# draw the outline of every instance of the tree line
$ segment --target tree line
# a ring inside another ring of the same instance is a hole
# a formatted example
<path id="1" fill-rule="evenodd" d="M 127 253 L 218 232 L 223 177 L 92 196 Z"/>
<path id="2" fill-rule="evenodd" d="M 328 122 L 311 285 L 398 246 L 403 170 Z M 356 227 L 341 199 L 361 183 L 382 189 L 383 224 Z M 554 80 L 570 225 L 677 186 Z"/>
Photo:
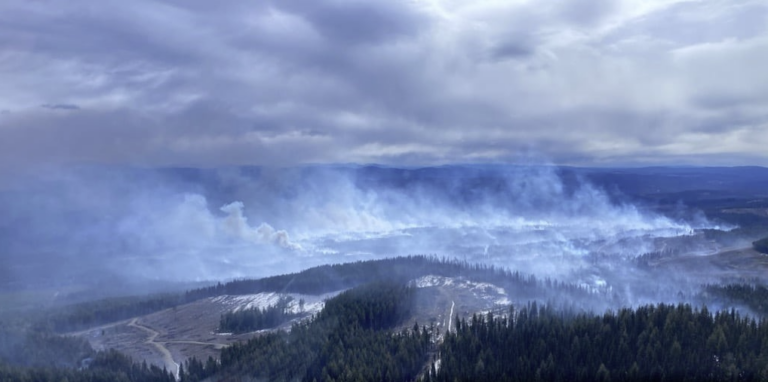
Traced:
<path id="1" fill-rule="evenodd" d="M 121 353 L 113 350 L 96 353 L 93 358 L 88 359 L 88 364 L 80 368 L 67 368 L 47 366 L 29 367 L 24 367 L 8 364 L 0 360 L 0 381 L 29 382 L 161 382 L 175 382 L 176 380 L 173 374 L 156 366 L 143 363 L 136 363 L 130 358 Z"/>
<path id="2" fill-rule="evenodd" d="M 59 308 L 51 312 L 42 320 L 37 325 L 60 333 L 81 330 L 100 325 L 127 319 L 152 313 L 177 306 L 188 302 L 183 294 L 171 293 L 147 296 L 137 296 L 117 297 L 79 303 Z"/>
<path id="3" fill-rule="evenodd" d="M 427 360 L 427 352 L 432 346 L 432 330 L 417 326 L 392 333 L 392 329 L 409 317 L 414 300 L 415 289 L 396 283 L 382 282 L 369 284 L 349 290 L 327 301 L 325 309 L 308 322 L 294 324 L 289 332 L 274 332 L 256 337 L 244 343 L 235 344 L 222 350 L 220 363 L 210 359 L 205 363 L 194 358 L 187 361 L 182 369 L 181 378 L 186 382 L 206 380 L 231 380 L 246 379 L 280 381 L 298 380 L 305 381 L 401 381 L 414 380 Z"/>
<path id="4" fill-rule="evenodd" d="M 219 327 L 219 331 L 223 332 L 240 333 L 252 332 L 258 330 L 275 328 L 291 320 L 301 316 L 299 313 L 295 313 L 290 309 L 290 305 L 293 300 L 291 296 L 285 296 L 280 298 L 276 303 L 263 308 L 257 307 L 228 312 L 221 316 Z M 303 301 L 299 304 L 303 305 Z"/>
<path id="5" fill-rule="evenodd" d="M 457 276 L 494 283 L 510 290 L 515 290 L 518 295 L 530 299 L 546 300 L 554 290 L 557 295 L 575 297 L 591 297 L 588 292 L 578 285 L 547 279 L 539 279 L 534 276 L 492 266 L 433 256 L 418 255 L 379 260 L 373 260 L 318 266 L 296 273 L 273 276 L 260 279 L 245 279 L 216 284 L 208 287 L 193 289 L 181 294 L 173 293 L 145 296 L 118 297 L 80 303 L 53 309 L 36 325 L 61 333 L 80 330 L 152 313 L 205 298 L 226 295 L 239 295 L 266 292 L 295 293 L 317 295 L 351 288 L 371 282 L 386 281 L 401 283 L 426 275 L 453 277 Z"/>
<path id="6" fill-rule="evenodd" d="M 714 284 L 705 285 L 703 293 L 699 298 L 700 304 L 705 304 L 708 302 L 718 302 L 732 308 L 745 308 L 759 317 L 768 317 L 768 288 L 756 282 L 739 282 L 741 283 L 727 284 L 724 285 Z"/>
<path id="7" fill-rule="evenodd" d="M 734 310 L 712 313 L 705 307 L 697 310 L 689 305 L 652 305 L 620 310 L 599 315 L 554 309 L 533 303 L 502 317 L 476 315 L 467 320 L 456 318 L 455 330 L 447 335 L 439 350 L 439 363 L 433 363 L 425 378 L 429 381 L 706 381 L 751 381 L 768 379 L 768 321 L 743 317 Z"/>
<path id="8" fill-rule="evenodd" d="M 513 283 L 520 291 L 533 291 L 540 287 L 540 280 L 531 275 L 526 275 L 489 265 L 475 264 L 460 260 L 423 255 L 401 257 L 317 266 L 297 273 L 273 276 L 257 279 L 242 279 L 191 290 L 185 293 L 185 300 L 192 301 L 202 298 L 224 295 L 239 295 L 266 292 L 292 293 L 318 295 L 354 287 L 371 282 L 386 281 L 404 283 L 415 278 L 427 275 L 450 276 L 461 276 L 469 278 L 479 278 L 489 282 Z"/>

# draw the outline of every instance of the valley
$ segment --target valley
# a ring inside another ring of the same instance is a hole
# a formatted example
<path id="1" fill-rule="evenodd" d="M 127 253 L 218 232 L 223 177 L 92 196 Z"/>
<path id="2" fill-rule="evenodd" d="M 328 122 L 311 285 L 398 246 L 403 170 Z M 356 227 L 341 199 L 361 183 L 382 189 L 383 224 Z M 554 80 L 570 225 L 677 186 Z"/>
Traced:
<path id="1" fill-rule="evenodd" d="M 68 334 L 86 339 L 97 350 L 114 348 L 135 359 L 178 373 L 178 367 L 190 358 L 205 360 L 209 358 L 218 359 L 223 348 L 276 331 L 289 331 L 293 324 L 309 320 L 321 311 L 326 301 L 341 293 L 343 289 L 319 295 L 269 292 L 209 297 L 143 316 Z M 397 332 L 418 325 L 432 328 L 438 344 L 453 327 L 455 319 L 469 319 L 476 315 L 484 316 L 491 312 L 498 317 L 508 314 L 510 305 L 523 306 L 533 298 L 541 303 L 563 303 L 573 296 L 558 299 L 545 292 L 548 287 L 539 284 L 537 293 L 529 288 L 519 291 L 509 287 L 503 288 L 504 280 L 486 272 L 485 277 L 498 283 L 483 281 L 476 273 L 470 279 L 462 275 L 459 269 L 452 276 L 428 274 L 408 280 L 406 284 L 415 288 L 416 292 L 410 314 L 393 330 Z M 739 279 L 766 280 L 768 273 L 768 257 L 749 248 L 726 249 L 712 254 L 662 258 L 649 262 L 650 272 L 675 277 L 684 277 L 687 283 L 713 283 Z M 218 324 L 223 313 L 266 308 L 285 297 L 291 298 L 289 309 L 301 315 L 275 328 L 237 334 L 221 332 Z M 611 298 L 610 293 L 588 289 L 576 293 L 599 299 Z M 689 298 L 681 298 L 679 302 L 686 302 Z"/>
<path id="2" fill-rule="evenodd" d="M 170 195 L 161 213 L 153 209 L 130 211 L 123 219 L 148 222 L 153 230 L 121 225 L 117 233 L 136 241 L 103 247 L 114 263 L 91 262 L 68 277 L 53 276 L 34 291 L 15 281 L 6 284 L 0 296 L 5 349 L 11 373 L 36 373 L 40 365 L 56 364 L 85 378 L 87 373 L 134 376 L 132 380 L 183 381 L 256 380 L 444 380 L 507 367 L 488 355 L 497 343 L 476 335 L 493 330 L 527 345 L 519 350 L 517 370 L 530 377 L 563 371 L 550 366 L 550 358 L 574 362 L 569 354 L 543 352 L 549 345 L 594 354 L 601 349 L 580 346 L 569 337 L 559 337 L 558 327 L 585 330 L 587 344 L 616 329 L 572 326 L 594 320 L 623 321 L 629 312 L 644 320 L 655 314 L 696 317 L 703 326 L 696 332 L 677 331 L 692 342 L 676 344 L 708 367 L 706 355 L 689 346 L 738 355 L 731 367 L 753 373 L 755 358 L 739 350 L 753 345 L 740 341 L 741 334 L 763 338 L 748 326 L 721 324 L 721 314 L 756 321 L 768 316 L 768 256 L 749 245 L 768 233 L 768 221 L 763 212 L 768 199 L 755 184 L 742 190 L 697 191 L 689 181 L 674 183 L 637 170 L 650 183 L 640 187 L 620 172 L 562 168 L 507 169 L 492 167 L 398 170 L 381 168 L 305 169 L 289 193 L 263 194 L 285 209 L 262 215 L 264 223 L 249 219 L 244 202 L 225 202 L 233 196 L 218 194 L 225 203 L 218 213 L 207 206 L 207 198 L 197 194 Z M 647 340 L 658 320 L 630 334 L 646 345 L 637 351 L 639 374 L 649 376 L 655 365 L 668 365 L 670 374 L 679 372 L 656 355 L 677 347 L 668 336 Z M 604 365 L 582 361 L 588 368 L 573 367 L 585 381 L 609 371 L 628 374 L 633 364 L 601 355 Z M 517 322 L 540 326 L 551 342 L 542 344 Z M 746 331 L 718 342 L 716 328 Z M 11 268 L 27 272 L 46 265 L 40 261 Z M 266 222 L 293 222 L 290 232 L 274 228 Z M 314 195 L 304 190 L 315 184 L 329 185 Z M 98 274 L 92 279 L 78 277 L 79 272 Z M 143 279 L 151 282 L 128 295 Z M 701 369 L 689 369 L 686 375 L 700 376 Z M 316 203 L 320 195 L 335 203 Z M 253 198 L 266 211 L 267 203 Z M 661 325 L 654 330 L 673 333 Z"/>

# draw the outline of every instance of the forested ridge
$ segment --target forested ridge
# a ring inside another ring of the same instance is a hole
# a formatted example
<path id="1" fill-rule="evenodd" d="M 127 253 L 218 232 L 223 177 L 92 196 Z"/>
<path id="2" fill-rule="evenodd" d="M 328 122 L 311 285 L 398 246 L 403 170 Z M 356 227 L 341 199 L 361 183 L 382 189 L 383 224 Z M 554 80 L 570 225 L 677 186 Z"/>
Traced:
<path id="1" fill-rule="evenodd" d="M 417 255 L 405 257 L 318 266 L 296 273 L 268 277 L 260 279 L 242 279 L 191 290 L 181 294 L 174 293 L 155 295 L 112 298 L 75 304 L 50 310 L 37 324 L 60 333 L 79 330 L 147 314 L 209 297 L 250 294 L 265 292 L 296 293 L 317 295 L 349 288 L 376 281 L 391 281 L 401 283 L 426 275 L 434 275 L 450 277 L 460 277 L 492 283 L 508 290 L 514 290 L 516 295 L 523 299 L 545 301 L 550 299 L 595 301 L 595 296 L 583 286 L 535 276 L 488 265 L 474 264 L 453 259 L 443 259 L 432 256 Z M 725 293 L 714 293 L 710 295 L 725 298 L 739 298 Z M 703 299 L 702 303 L 708 303 L 708 299 Z M 654 284 L 647 287 L 652 289 Z"/>
<path id="2" fill-rule="evenodd" d="M 765 380 L 768 376 L 768 322 L 744 317 L 733 310 L 713 313 L 704 308 L 697 309 L 687 305 L 653 305 L 596 315 L 554 309 L 534 303 L 504 317 L 474 316 L 468 320 L 456 318 L 455 331 L 447 335 L 439 351 L 439 367 L 433 363 L 426 379 L 432 381 L 636 381 L 739 381 Z"/>
<path id="3" fill-rule="evenodd" d="M 73 305 L 47 314 L 40 320 L 0 331 L 0 339 L 5 345 L 0 353 L 0 380 L 29 381 L 171 380 L 173 376 L 162 370 L 134 362 L 118 352 L 97 353 L 81 338 L 58 336 L 55 331 L 123 319 L 211 296 L 265 292 L 302 293 L 318 287 L 314 295 L 344 286 L 352 288 L 327 301 L 324 309 L 311 319 L 291 325 L 290 331 L 271 332 L 221 350 L 220 359 L 190 359 L 181 367 L 183 381 L 254 380 L 350 381 L 355 380 L 400 381 L 421 378 L 432 380 L 757 380 L 768 378 L 768 330 L 762 318 L 768 314 L 768 288 L 753 282 L 703 286 L 700 295 L 688 296 L 696 305 L 652 305 L 595 315 L 578 303 L 613 298 L 608 294 L 597 294 L 579 286 L 487 266 L 426 256 L 411 257 L 321 266 L 297 273 L 258 280 L 237 280 L 185 293 L 109 299 Z M 492 283 L 504 288 L 519 301 L 536 300 L 506 316 L 478 316 L 465 320 L 454 317 L 455 328 L 440 345 L 436 328 L 416 325 L 403 330 L 403 323 L 411 317 L 417 291 L 409 281 L 424 275 L 458 277 Z M 221 318 L 244 331 L 256 330 L 249 324 L 273 326 L 290 318 L 285 299 L 271 307 L 241 311 Z M 706 305 L 729 308 L 723 312 L 709 311 Z M 249 314 L 254 320 L 246 324 Z"/>
<path id="4" fill-rule="evenodd" d="M 415 325 L 412 329 L 393 333 L 389 331 L 409 316 L 414 302 L 415 290 L 400 283 L 386 282 L 376 282 L 349 290 L 328 301 L 324 309 L 310 321 L 294 324 L 289 332 L 276 332 L 256 337 L 246 342 L 222 349 L 220 363 L 209 361 L 204 363 L 193 358 L 186 363 L 182 371 L 182 381 L 198 381 L 208 378 L 220 380 L 325 381 L 405 381 L 415 379 L 427 359 L 427 352 L 432 346 L 432 331 Z"/>
<path id="5" fill-rule="evenodd" d="M 265 292 L 293 293 L 318 295 L 345 289 L 372 282 L 381 281 L 405 282 L 424 275 L 459 276 L 470 278 L 481 278 L 490 282 L 497 281 L 512 282 L 523 291 L 533 291 L 537 289 L 540 281 L 536 277 L 484 264 L 473 264 L 455 259 L 439 258 L 435 256 L 417 255 L 411 256 L 318 266 L 296 273 L 273 276 L 257 279 L 249 279 L 235 280 L 185 292 L 185 300 L 190 301 L 206 297 L 225 295 L 238 295 Z"/>
<path id="6" fill-rule="evenodd" d="M 74 304 L 49 310 L 36 324 L 61 333 L 75 331 L 148 314 L 204 298 L 225 295 L 239 295 L 265 292 L 296 293 L 317 295 L 355 287 L 367 283 L 379 281 L 389 281 L 401 283 L 426 275 L 435 275 L 451 277 L 457 276 L 490 282 L 511 290 L 515 290 L 517 294 L 530 299 L 547 299 L 554 290 L 558 296 L 589 297 L 589 293 L 581 286 L 548 279 L 540 279 L 533 276 L 488 265 L 474 264 L 453 259 L 441 259 L 434 256 L 417 255 L 387 259 L 318 266 L 296 273 L 273 276 L 260 279 L 242 279 L 191 290 L 181 294 L 172 293 L 146 296 L 118 297 Z"/>

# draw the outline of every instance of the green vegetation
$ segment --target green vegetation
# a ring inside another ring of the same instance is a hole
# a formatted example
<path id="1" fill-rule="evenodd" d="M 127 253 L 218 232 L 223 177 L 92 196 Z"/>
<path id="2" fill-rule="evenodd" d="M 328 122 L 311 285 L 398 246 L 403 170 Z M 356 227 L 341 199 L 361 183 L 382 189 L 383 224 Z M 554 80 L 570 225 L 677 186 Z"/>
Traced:
<path id="1" fill-rule="evenodd" d="M 222 315 L 220 322 L 219 330 L 223 332 L 242 333 L 265 329 L 274 328 L 301 315 L 294 313 L 289 310 L 290 303 L 294 300 L 290 297 L 282 297 L 276 304 L 263 308 L 256 308 L 244 309 L 233 312 L 228 312 Z"/>
<path id="2" fill-rule="evenodd" d="M 768 254 L 768 237 L 763 238 L 752 243 L 753 247 L 755 250 L 765 254 Z"/>
<path id="3" fill-rule="evenodd" d="M 130 358 L 114 350 L 109 351 L 97 353 L 91 360 L 89 367 L 81 369 L 65 368 L 53 368 L 48 366 L 33 368 L 25 368 L 6 364 L 0 361 L 0 381 L 29 382 L 118 382 L 175 382 L 174 375 L 153 365 L 148 367 L 146 363 L 138 364 L 134 363 Z"/>
<path id="4" fill-rule="evenodd" d="M 701 299 L 701 303 L 712 302 L 716 302 L 733 307 L 745 307 L 749 309 L 760 317 L 768 317 L 768 288 L 762 285 L 754 284 L 738 283 L 740 284 L 716 285 L 706 285 L 704 289 L 704 295 Z"/>
<path id="5" fill-rule="evenodd" d="M 293 325 L 289 333 L 283 332 L 272 333 L 254 338 L 245 343 L 233 345 L 222 350 L 220 363 L 189 360 L 183 370 L 182 377 L 184 381 L 199 381 L 210 377 L 214 380 L 229 380 L 246 379 L 280 381 L 297 380 L 307 381 L 356 380 L 399 381 L 414 380 L 427 360 L 427 351 L 433 346 L 431 331 L 416 325 L 411 329 L 394 333 L 390 332 L 407 317 L 414 302 L 414 289 L 395 283 L 373 283 L 347 291 L 328 301 L 325 309 L 309 322 Z"/>
<path id="6" fill-rule="evenodd" d="M 318 266 L 301 272 L 258 279 L 243 279 L 192 290 L 182 294 L 167 294 L 111 298 L 79 303 L 52 309 L 41 319 L 36 320 L 37 326 L 51 329 L 60 333 L 75 331 L 152 313 L 204 298 L 225 295 L 239 295 L 265 292 L 298 293 L 316 295 L 351 288 L 371 282 L 388 281 L 403 283 L 424 275 L 461 276 L 471 279 L 480 279 L 517 290 L 519 294 L 532 299 L 547 298 L 544 287 L 557 289 L 559 294 L 571 296 L 586 293 L 577 286 L 548 280 L 540 280 L 534 277 L 486 265 L 478 265 L 451 259 L 439 259 L 433 256 L 410 256 L 379 260 L 362 261 L 351 263 Z"/>
<path id="7" fill-rule="evenodd" d="M 175 380 L 172 374 L 155 366 L 149 366 L 145 363 L 139 364 L 135 363 L 128 357 L 116 351 L 95 352 L 84 338 L 79 337 L 61 336 L 45 328 L 36 327 L 19 319 L 15 320 L 0 320 L 0 381 L 80 382 L 119 381 L 123 382 L 144 381 L 170 382 Z"/>
<path id="8" fill-rule="evenodd" d="M 86 340 L 80 338 L 60 336 L 45 330 L 27 330 L 2 322 L 0 326 L 0 359 L 8 363 L 20 366 L 37 367 L 77 367 L 81 360 L 92 357 L 95 353 Z"/>
<path id="9" fill-rule="evenodd" d="M 59 308 L 51 312 L 39 325 L 48 327 L 59 333 L 80 330 L 147 314 L 173 307 L 185 303 L 184 296 L 180 294 L 161 294 L 163 295 L 122 297 L 105 299 L 75 304 Z"/>
<path id="10" fill-rule="evenodd" d="M 603 315 L 577 314 L 571 311 L 555 311 L 549 307 L 532 304 L 507 317 L 473 316 L 470 321 L 456 319 L 455 331 L 447 335 L 440 349 L 440 367 L 432 366 L 427 379 L 431 381 L 580 381 L 611 380 L 615 381 L 654 380 L 696 381 L 765 380 L 768 376 L 768 322 L 744 318 L 734 311 L 713 314 L 706 309 L 694 309 L 689 305 L 658 305 L 609 312 Z"/>
<path id="11" fill-rule="evenodd" d="M 489 282 L 497 281 L 507 283 L 512 283 L 522 292 L 531 292 L 539 289 L 540 283 L 534 276 L 526 276 L 519 273 L 497 268 L 489 265 L 471 264 L 453 259 L 442 259 L 432 256 L 409 256 L 387 259 L 363 261 L 314 267 L 298 273 L 273 276 L 255 280 L 251 279 L 237 280 L 205 288 L 201 288 L 189 291 L 185 294 L 185 301 L 193 301 L 201 298 L 225 295 L 236 295 L 271 292 L 310 294 L 317 295 L 355 287 L 371 282 L 388 281 L 403 283 L 418 277 L 426 275 L 451 276 L 463 276 L 470 279 L 481 278 Z"/>
<path id="12" fill-rule="evenodd" d="M 164 370 L 137 364 L 118 352 L 95 353 L 82 338 L 59 336 L 53 330 L 69 330 L 144 314 L 208 296 L 265 292 L 306 292 L 318 287 L 317 293 L 353 287 L 326 302 L 325 309 L 308 321 L 293 324 L 290 331 L 271 332 L 223 349 L 219 359 L 189 359 L 180 370 L 183 381 L 252 380 L 346 381 L 351 380 L 397 381 L 422 379 L 443 381 L 464 380 L 765 380 L 768 376 L 768 321 L 742 317 L 734 309 L 714 314 L 703 307 L 700 311 L 688 305 L 656 305 L 596 315 L 568 309 L 554 309 L 555 304 L 580 301 L 580 307 L 606 299 L 572 284 L 528 276 L 487 266 L 423 256 L 315 267 L 300 273 L 255 280 L 240 280 L 179 294 L 110 299 L 72 305 L 48 313 L 44 319 L 27 322 L 17 319 L 12 327 L 0 324 L 0 380 L 79 381 L 170 381 L 173 377 Z M 545 307 L 533 303 L 505 317 L 475 316 L 467 320 L 454 319 L 456 326 L 441 345 L 435 341 L 436 328 L 416 325 L 403 330 L 404 323 L 412 317 L 417 291 L 408 281 L 427 274 L 478 280 L 501 286 L 521 299 L 553 302 Z M 759 317 L 768 317 L 768 288 L 755 282 L 729 285 L 706 285 L 703 292 L 690 298 L 700 306 L 710 304 L 745 309 Z M 292 301 L 286 298 L 267 308 L 243 310 L 222 315 L 221 330 L 240 332 L 279 326 L 293 317 L 288 308 Z"/>

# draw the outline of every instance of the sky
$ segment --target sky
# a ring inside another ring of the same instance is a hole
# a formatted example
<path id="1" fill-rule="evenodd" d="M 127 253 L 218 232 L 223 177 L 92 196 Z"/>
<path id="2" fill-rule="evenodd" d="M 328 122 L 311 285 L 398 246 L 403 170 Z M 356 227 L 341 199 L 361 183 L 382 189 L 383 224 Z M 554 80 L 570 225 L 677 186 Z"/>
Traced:
<path id="1" fill-rule="evenodd" d="M 94 1 L 2 0 L 0 8 L 0 168 L 16 170 L 48 165 L 98 164 L 152 166 L 220 166 L 241 165 L 286 166 L 315 163 L 375 163 L 410 166 L 456 163 L 507 163 L 532 153 L 558 164 L 595 166 L 694 165 L 768 165 L 768 1 L 584 0 L 473 0 L 316 0 L 308 1 L 106 0 Z"/>

